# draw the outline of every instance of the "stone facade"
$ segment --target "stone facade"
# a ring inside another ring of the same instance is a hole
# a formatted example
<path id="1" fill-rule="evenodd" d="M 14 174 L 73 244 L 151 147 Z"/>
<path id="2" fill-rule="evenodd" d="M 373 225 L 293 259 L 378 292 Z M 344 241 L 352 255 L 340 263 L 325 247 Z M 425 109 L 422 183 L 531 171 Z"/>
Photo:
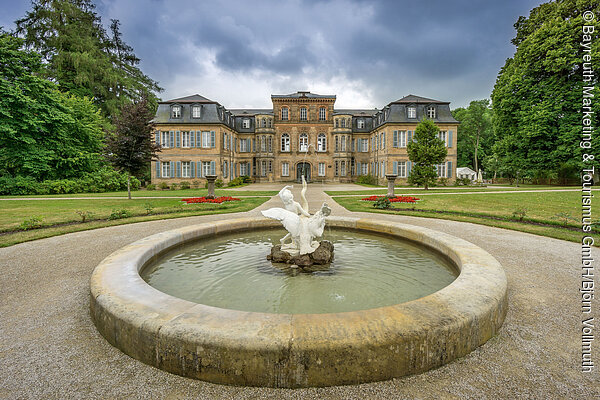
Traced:
<path id="1" fill-rule="evenodd" d="M 273 182 L 299 181 L 302 174 L 311 182 L 353 182 L 361 175 L 373 175 L 383 184 L 386 174 L 396 173 L 400 183 L 404 183 L 412 168 L 405 148 L 420 120 L 431 118 L 442 131 L 441 136 L 448 148 L 447 160 L 437 168 L 439 176 L 453 181 L 455 177 L 457 132 L 458 122 L 451 116 L 449 103 L 410 95 L 389 104 L 382 109 L 351 110 L 338 110 L 334 108 L 336 95 L 319 95 L 308 92 L 298 92 L 290 95 L 271 95 L 273 109 L 227 109 L 216 102 L 197 95 L 161 102 L 155 118 L 155 139 L 162 147 L 158 162 L 152 162 L 152 183 L 179 183 L 186 180 L 203 182 L 206 175 L 215 174 L 225 182 L 244 175 L 250 176 L 255 182 Z"/>

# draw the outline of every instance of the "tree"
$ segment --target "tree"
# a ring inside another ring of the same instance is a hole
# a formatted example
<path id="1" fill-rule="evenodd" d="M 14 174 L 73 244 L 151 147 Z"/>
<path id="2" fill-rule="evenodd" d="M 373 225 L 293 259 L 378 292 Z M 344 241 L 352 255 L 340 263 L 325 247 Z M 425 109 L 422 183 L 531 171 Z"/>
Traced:
<path id="1" fill-rule="evenodd" d="M 415 131 L 413 141 L 408 144 L 407 148 L 409 159 L 414 163 L 408 180 L 410 184 L 423 185 L 426 190 L 437 180 L 437 174 L 436 165 L 444 162 L 447 155 L 447 150 L 443 141 L 438 137 L 440 129 L 431 121 L 426 119 L 418 124 Z"/>
<path id="2" fill-rule="evenodd" d="M 130 177 L 144 172 L 150 162 L 156 158 L 156 153 L 160 151 L 160 147 L 152 142 L 152 134 L 153 126 L 152 121 L 154 114 L 149 107 L 147 99 L 143 99 L 136 103 L 125 105 L 120 114 L 114 121 L 115 128 L 114 133 L 110 133 L 107 137 L 107 158 L 116 168 L 127 173 L 128 198 L 131 199 L 130 181 Z"/>
<path id="3" fill-rule="evenodd" d="M 591 11 L 600 16 L 600 3 L 587 0 L 558 0 L 543 4 L 533 9 L 528 17 L 520 17 L 515 25 L 516 35 L 512 42 L 517 47 L 514 56 L 508 59 L 500 71 L 492 93 L 493 115 L 493 124 L 496 137 L 493 152 L 497 154 L 502 173 L 507 176 L 520 176 L 543 180 L 549 180 L 574 167 L 581 170 L 582 164 L 579 143 L 581 139 L 581 100 L 583 87 L 582 30 L 584 11 Z M 591 68 L 596 71 L 600 70 L 600 23 L 584 22 L 595 27 L 591 42 Z M 593 105 L 593 126 L 597 126 L 600 103 L 595 101 Z M 596 77 L 584 86 L 596 86 L 592 93 L 597 98 L 600 94 Z M 595 134 L 591 148 L 599 148 L 600 137 Z"/>
<path id="4" fill-rule="evenodd" d="M 6 33 L 0 33 L 0 133 L 0 176 L 9 177 L 31 177 L 37 180 L 73 178 L 85 173 L 96 171 L 102 164 L 101 154 L 103 147 L 103 130 L 105 122 L 98 110 L 89 99 L 81 98 L 59 92 L 54 84 L 43 77 L 45 70 L 38 53 L 22 49 L 23 41 Z"/>
<path id="5" fill-rule="evenodd" d="M 108 36 L 102 25 L 101 18 L 94 12 L 95 6 L 91 0 L 34 0 L 32 8 L 23 18 L 16 21 L 16 33 L 22 36 L 29 47 L 39 52 L 47 66 L 46 72 L 48 77 L 55 81 L 61 91 L 91 98 L 102 110 L 106 117 L 114 116 L 123 105 L 146 97 L 156 102 L 153 92 L 162 90 L 157 83 L 142 73 L 137 67 L 139 60 L 133 53 L 132 48 L 124 43 L 120 34 L 118 21 L 114 21 L 111 27 L 112 37 Z"/>
<path id="6" fill-rule="evenodd" d="M 458 141 L 457 148 L 459 153 L 458 158 L 459 165 L 472 165 L 477 172 L 480 165 L 479 160 L 483 158 L 490 152 L 491 140 L 493 138 L 492 123 L 492 111 L 490 107 L 488 99 L 480 100 L 471 101 L 469 107 L 465 109 L 461 108 L 453 111 L 453 116 L 461 123 L 458 128 Z M 481 149 L 483 154 L 479 153 Z"/>

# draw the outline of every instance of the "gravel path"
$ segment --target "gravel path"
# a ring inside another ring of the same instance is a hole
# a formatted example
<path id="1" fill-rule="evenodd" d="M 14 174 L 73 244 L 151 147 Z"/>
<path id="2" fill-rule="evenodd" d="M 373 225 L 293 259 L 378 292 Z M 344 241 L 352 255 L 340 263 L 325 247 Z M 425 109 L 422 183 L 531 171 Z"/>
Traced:
<path id="1" fill-rule="evenodd" d="M 97 332 L 89 316 L 89 278 L 96 265 L 110 253 L 126 244 L 158 232 L 191 224 L 231 218 L 240 215 L 258 215 L 258 209 L 247 213 L 194 217 L 160 221 L 153 221 L 81 232 L 0 248 L 0 398 L 15 399 L 185 399 L 303 399 L 366 399 L 370 398 L 393 399 L 501 399 L 524 398 L 531 399 L 600 398 L 600 373 L 583 374 L 579 370 L 581 353 L 580 342 L 579 278 L 580 248 L 578 244 L 513 231 L 466 223 L 413 217 L 352 213 L 352 215 L 376 219 L 390 219 L 443 231 L 475 243 L 495 256 L 505 268 L 509 283 L 509 310 L 500 334 L 472 353 L 443 367 L 415 376 L 365 385 L 292 390 L 222 386 L 184 378 L 161 371 L 130 358 L 108 344 Z M 324 200 L 329 202 L 335 215 L 350 215 L 323 193 L 309 190 L 310 209 L 317 209 Z M 600 342 L 596 340 L 594 359 L 600 369 Z M 275 197 L 260 208 L 279 206 Z"/>

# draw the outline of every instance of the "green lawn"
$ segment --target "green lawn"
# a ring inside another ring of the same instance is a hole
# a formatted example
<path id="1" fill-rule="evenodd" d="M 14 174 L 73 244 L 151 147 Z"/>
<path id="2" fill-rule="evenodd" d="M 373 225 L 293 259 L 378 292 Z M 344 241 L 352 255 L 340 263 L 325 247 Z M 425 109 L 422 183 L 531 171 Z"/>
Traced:
<path id="1" fill-rule="evenodd" d="M 6 246 L 25 241 L 48 237 L 71 232 L 142 221 L 200 215 L 241 212 L 248 211 L 255 208 L 269 199 L 269 197 L 244 197 L 239 201 L 227 202 L 220 204 L 185 204 L 180 201 L 181 197 L 170 199 L 89 199 L 83 197 L 79 199 L 25 200 L 14 200 L 0 201 L 0 247 Z M 41 217 L 42 229 L 20 230 L 22 224 L 32 223 L 34 217 Z M 130 216 L 126 218 L 109 220 L 112 213 L 118 210 L 125 210 Z M 93 213 L 84 224 L 81 217 L 76 211 Z M 56 224 L 70 224 L 61 226 Z"/>
<path id="2" fill-rule="evenodd" d="M 577 187 L 569 186 L 541 186 L 527 185 L 529 186 L 509 187 L 500 187 L 490 186 L 486 187 L 468 186 L 446 187 L 437 187 L 426 190 L 420 187 L 398 186 L 395 187 L 395 194 L 398 195 L 413 193 L 433 194 L 438 193 L 450 193 L 473 192 L 487 192 L 510 191 L 518 192 L 519 191 L 544 190 L 577 190 Z M 374 188 L 370 190 L 334 191 L 326 191 L 326 193 L 332 196 L 373 195 L 383 195 L 387 194 L 387 188 L 385 189 Z"/>
<path id="3" fill-rule="evenodd" d="M 207 195 L 207 189 L 202 188 L 200 189 L 170 190 L 156 190 L 150 191 L 146 190 L 132 191 L 132 197 L 176 197 L 180 198 L 191 197 L 199 197 Z M 0 198 L 20 198 L 24 197 L 31 198 L 57 198 L 67 197 L 71 198 L 102 197 L 127 197 L 127 191 L 120 191 L 116 192 L 94 193 L 63 194 L 43 195 L 11 196 L 0 196 Z M 229 189 L 215 189 L 215 196 L 230 196 L 234 197 L 245 196 L 271 196 L 276 195 L 279 191 L 258 191 L 244 190 L 243 188 L 237 189 L 227 188 Z"/>
<path id="4" fill-rule="evenodd" d="M 540 192 L 538 193 L 502 193 L 451 195 L 432 195 L 422 196 L 420 201 L 415 204 L 399 203 L 392 203 L 392 207 L 400 209 L 400 211 L 378 210 L 373 208 L 373 202 L 362 201 L 360 197 L 333 197 L 336 201 L 350 211 L 363 212 L 387 213 L 457 220 L 495 226 L 543 235 L 571 241 L 580 241 L 582 236 L 581 232 L 562 227 L 562 220 L 557 217 L 558 214 L 568 214 L 575 220 L 567 220 L 569 228 L 580 228 L 581 196 L 580 192 Z M 525 222 L 536 222 L 546 224 L 551 224 L 555 226 L 541 226 L 510 220 L 514 212 L 521 209 L 525 209 L 526 213 L 524 218 Z M 592 202 L 595 208 L 600 207 L 600 200 L 594 198 Z M 489 217 L 503 218 L 503 220 L 490 219 Z M 425 211 L 412 211 L 413 208 Z M 442 211 L 446 213 L 439 213 L 435 211 Z"/>

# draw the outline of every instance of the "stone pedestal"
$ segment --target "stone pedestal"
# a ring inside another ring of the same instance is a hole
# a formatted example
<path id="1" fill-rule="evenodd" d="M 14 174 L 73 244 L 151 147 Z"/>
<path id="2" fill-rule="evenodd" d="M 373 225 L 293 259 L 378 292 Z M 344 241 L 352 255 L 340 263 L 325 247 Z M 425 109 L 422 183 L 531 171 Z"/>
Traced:
<path id="1" fill-rule="evenodd" d="M 395 184 L 395 180 L 397 177 L 397 175 L 393 174 L 387 174 L 384 176 L 386 176 L 388 183 L 388 191 L 386 196 L 389 197 L 395 197 L 394 188 Z"/>
<path id="2" fill-rule="evenodd" d="M 207 183 L 208 194 L 204 198 L 210 199 L 214 199 L 215 197 L 215 181 L 217 177 L 216 175 L 206 175 Z"/>

